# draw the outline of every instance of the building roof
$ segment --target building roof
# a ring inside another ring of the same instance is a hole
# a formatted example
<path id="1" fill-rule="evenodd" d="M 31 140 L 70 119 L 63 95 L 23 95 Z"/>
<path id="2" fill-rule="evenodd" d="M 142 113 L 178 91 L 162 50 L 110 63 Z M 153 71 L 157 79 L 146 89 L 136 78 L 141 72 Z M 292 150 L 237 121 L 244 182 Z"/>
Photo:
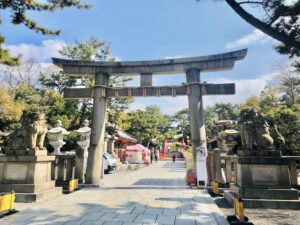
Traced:
<path id="1" fill-rule="evenodd" d="M 135 143 L 137 143 L 137 139 L 132 136 L 124 131 L 123 130 L 119 130 L 118 128 L 117 132 L 117 136 L 119 137 Z"/>

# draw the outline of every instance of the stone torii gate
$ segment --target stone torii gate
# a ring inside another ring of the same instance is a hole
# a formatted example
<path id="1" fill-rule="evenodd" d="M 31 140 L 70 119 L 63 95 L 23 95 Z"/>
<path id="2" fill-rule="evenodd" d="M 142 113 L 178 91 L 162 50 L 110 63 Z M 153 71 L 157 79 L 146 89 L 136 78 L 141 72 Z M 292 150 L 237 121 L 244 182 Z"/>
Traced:
<path id="1" fill-rule="evenodd" d="M 62 68 L 64 73 L 70 76 L 91 76 L 95 77 L 95 84 L 93 88 L 82 88 L 66 89 L 64 92 L 64 98 L 68 99 L 77 98 L 93 98 L 92 128 L 89 152 L 86 175 L 86 184 L 99 185 L 100 179 L 101 157 L 103 150 L 105 130 L 105 122 L 107 102 L 107 98 L 126 98 L 130 97 L 163 96 L 167 96 L 188 95 L 189 108 L 191 125 L 191 137 L 194 160 L 194 164 L 196 168 L 196 147 L 203 147 L 206 151 L 206 137 L 203 113 L 202 95 L 230 95 L 235 94 L 235 84 L 209 84 L 200 82 L 200 72 L 205 72 L 229 70 L 233 68 L 235 61 L 244 59 L 247 53 L 247 49 L 242 50 L 215 55 L 187 58 L 158 60 L 148 61 L 101 62 L 91 61 L 82 61 L 53 58 L 53 63 Z M 179 74 L 186 73 L 186 84 L 169 86 L 152 86 L 152 76 L 162 74 Z M 111 75 L 117 76 L 140 75 L 140 87 L 109 87 L 108 82 Z"/>

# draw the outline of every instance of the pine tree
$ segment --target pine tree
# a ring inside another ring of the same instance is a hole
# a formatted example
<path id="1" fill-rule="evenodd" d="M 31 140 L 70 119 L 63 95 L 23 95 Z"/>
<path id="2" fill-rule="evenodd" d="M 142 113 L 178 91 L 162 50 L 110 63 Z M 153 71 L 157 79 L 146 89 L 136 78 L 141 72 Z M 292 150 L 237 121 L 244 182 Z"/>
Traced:
<path id="1" fill-rule="evenodd" d="M 38 11 L 36 12 L 44 11 L 53 12 L 54 10 L 72 7 L 75 7 L 79 9 L 87 9 L 91 7 L 90 5 L 81 3 L 80 0 L 48 0 L 47 3 L 42 3 L 38 1 L 32 0 L 0 0 L 0 10 L 5 10 L 10 12 L 11 16 L 11 21 L 14 25 L 18 25 L 22 24 L 26 26 L 26 27 L 44 35 L 59 35 L 60 30 L 51 30 L 39 24 L 35 21 L 30 19 L 26 14 L 27 11 Z M 10 65 L 15 65 L 19 64 L 20 57 L 11 57 L 8 51 L 2 47 L 5 41 L 4 35 L 0 34 L 0 63 Z M 2 22 L 0 19 L 0 24 Z"/>

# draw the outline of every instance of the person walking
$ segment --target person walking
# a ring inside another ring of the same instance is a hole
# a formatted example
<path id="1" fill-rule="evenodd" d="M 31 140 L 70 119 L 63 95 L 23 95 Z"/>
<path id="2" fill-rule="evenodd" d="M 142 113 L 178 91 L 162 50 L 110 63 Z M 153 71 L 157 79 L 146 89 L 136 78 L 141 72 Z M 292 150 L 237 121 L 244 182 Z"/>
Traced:
<path id="1" fill-rule="evenodd" d="M 154 157 L 154 149 L 155 148 L 151 147 L 150 152 L 150 156 L 151 164 L 152 164 Z"/>
<path id="2" fill-rule="evenodd" d="M 155 162 L 157 162 L 159 158 L 159 149 L 158 147 L 155 151 Z"/>
<path id="3" fill-rule="evenodd" d="M 151 151 L 150 155 L 150 159 L 152 165 L 153 159 L 153 153 Z"/>
<path id="4" fill-rule="evenodd" d="M 174 153 L 172 156 L 173 163 L 175 163 L 175 162 L 176 157 Z"/>

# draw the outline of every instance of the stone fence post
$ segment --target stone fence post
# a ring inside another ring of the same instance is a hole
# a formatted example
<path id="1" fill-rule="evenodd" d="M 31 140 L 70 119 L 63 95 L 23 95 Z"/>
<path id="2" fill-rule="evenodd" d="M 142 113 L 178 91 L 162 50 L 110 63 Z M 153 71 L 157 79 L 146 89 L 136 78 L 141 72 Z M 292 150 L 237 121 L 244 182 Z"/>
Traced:
<path id="1" fill-rule="evenodd" d="M 213 148 L 214 162 L 214 177 L 217 182 L 220 183 L 222 182 L 222 178 L 221 165 L 221 150 L 217 148 L 215 148 L 214 150 Z"/>

